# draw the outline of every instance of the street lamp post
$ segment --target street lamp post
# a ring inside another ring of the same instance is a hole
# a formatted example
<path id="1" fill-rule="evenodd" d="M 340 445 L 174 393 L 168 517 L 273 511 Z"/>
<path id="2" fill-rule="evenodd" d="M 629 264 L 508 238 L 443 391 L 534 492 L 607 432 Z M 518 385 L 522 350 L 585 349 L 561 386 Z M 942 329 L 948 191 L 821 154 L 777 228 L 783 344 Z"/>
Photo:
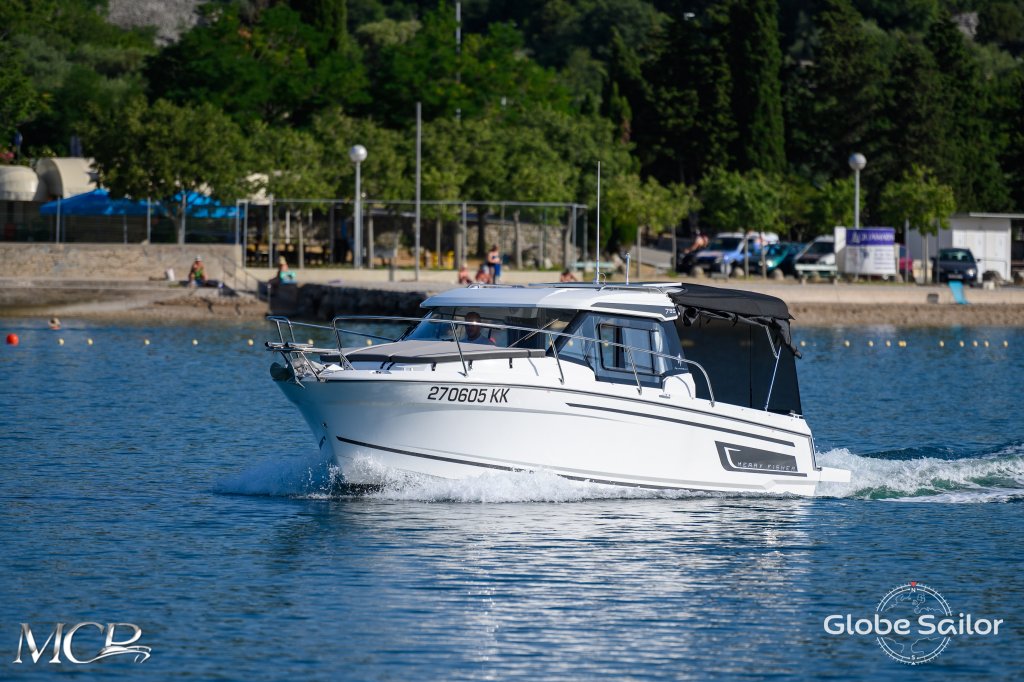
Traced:
<path id="1" fill-rule="evenodd" d="M 355 184 L 353 258 L 353 266 L 359 269 L 362 265 L 362 205 L 361 182 L 361 163 L 366 160 L 368 153 L 365 147 L 357 144 L 349 150 L 349 158 L 355 165 Z"/>
<path id="2" fill-rule="evenodd" d="M 860 184 L 859 179 L 860 171 L 864 169 L 867 163 L 865 156 L 859 153 L 854 153 L 849 157 L 848 162 L 850 166 L 854 171 L 855 175 L 855 189 L 854 212 L 854 229 L 859 229 L 860 225 L 860 208 L 859 204 L 860 194 Z"/>

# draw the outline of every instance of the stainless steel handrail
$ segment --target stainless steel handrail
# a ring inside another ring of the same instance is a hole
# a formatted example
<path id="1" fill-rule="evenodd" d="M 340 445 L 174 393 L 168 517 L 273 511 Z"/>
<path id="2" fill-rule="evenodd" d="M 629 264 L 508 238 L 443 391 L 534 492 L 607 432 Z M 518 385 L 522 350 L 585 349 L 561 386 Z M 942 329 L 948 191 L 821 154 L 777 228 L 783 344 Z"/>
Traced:
<path id="1" fill-rule="evenodd" d="M 349 315 L 333 317 L 330 327 L 308 323 L 292 322 L 284 317 L 273 316 L 266 319 L 276 322 L 282 343 L 286 343 L 281 328 L 281 321 L 287 323 L 294 343 L 294 326 L 308 327 L 335 331 L 339 342 L 337 350 L 343 362 L 351 369 L 351 363 L 345 355 L 338 333 L 337 321 L 384 322 L 408 322 L 450 325 L 465 375 L 469 372 L 464 353 L 456 331 L 457 326 L 477 325 L 497 329 L 531 332 L 536 332 L 537 328 L 497 323 L 470 322 L 456 320 L 395 316 Z M 632 353 L 634 351 L 695 367 L 700 371 L 708 388 L 710 405 L 714 406 L 716 401 L 708 373 L 699 362 L 646 349 L 636 348 L 627 345 L 580 335 L 553 331 L 543 331 L 542 334 L 577 340 L 585 343 L 600 344 L 624 349 L 629 354 L 633 373 L 641 394 L 642 388 Z M 399 341 L 402 337 L 395 339 L 352 330 L 342 330 L 347 333 L 372 338 L 384 339 L 390 342 Z M 554 354 L 563 384 L 565 379 L 556 349 Z M 288 349 L 292 352 L 306 353 L 315 349 Z M 286 352 L 281 349 L 270 348 L 279 352 Z"/>

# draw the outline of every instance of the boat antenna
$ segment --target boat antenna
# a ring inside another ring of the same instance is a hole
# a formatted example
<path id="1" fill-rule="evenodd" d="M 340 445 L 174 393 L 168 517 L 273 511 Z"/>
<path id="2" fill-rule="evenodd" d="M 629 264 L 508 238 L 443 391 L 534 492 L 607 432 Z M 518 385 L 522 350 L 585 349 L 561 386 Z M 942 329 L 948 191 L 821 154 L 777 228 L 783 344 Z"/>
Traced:
<path id="1" fill-rule="evenodd" d="M 601 162 L 597 161 L 597 195 L 596 212 L 597 236 L 595 248 L 595 271 L 594 284 L 600 284 L 600 228 L 601 184 Z"/>

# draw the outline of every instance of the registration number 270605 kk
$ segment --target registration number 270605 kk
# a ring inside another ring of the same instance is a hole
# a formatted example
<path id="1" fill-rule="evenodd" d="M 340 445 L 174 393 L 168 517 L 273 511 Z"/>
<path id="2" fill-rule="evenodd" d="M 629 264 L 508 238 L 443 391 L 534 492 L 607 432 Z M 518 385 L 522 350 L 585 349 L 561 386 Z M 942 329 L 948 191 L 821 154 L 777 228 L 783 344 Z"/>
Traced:
<path id="1" fill-rule="evenodd" d="M 468 403 L 508 403 L 509 388 L 479 388 L 435 386 L 430 388 L 427 398 L 429 400 Z"/>

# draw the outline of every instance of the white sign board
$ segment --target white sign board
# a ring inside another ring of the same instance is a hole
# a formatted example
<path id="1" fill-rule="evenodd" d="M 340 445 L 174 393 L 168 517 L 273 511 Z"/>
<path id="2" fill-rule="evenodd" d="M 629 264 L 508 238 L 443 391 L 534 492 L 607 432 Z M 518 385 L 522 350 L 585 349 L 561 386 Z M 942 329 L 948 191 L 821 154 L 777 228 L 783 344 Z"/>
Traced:
<path id="1" fill-rule="evenodd" d="M 872 228 L 845 229 L 845 244 L 843 264 L 843 272 L 847 274 L 889 276 L 896 275 L 895 244 L 895 229 L 887 227 L 870 227 Z"/>

